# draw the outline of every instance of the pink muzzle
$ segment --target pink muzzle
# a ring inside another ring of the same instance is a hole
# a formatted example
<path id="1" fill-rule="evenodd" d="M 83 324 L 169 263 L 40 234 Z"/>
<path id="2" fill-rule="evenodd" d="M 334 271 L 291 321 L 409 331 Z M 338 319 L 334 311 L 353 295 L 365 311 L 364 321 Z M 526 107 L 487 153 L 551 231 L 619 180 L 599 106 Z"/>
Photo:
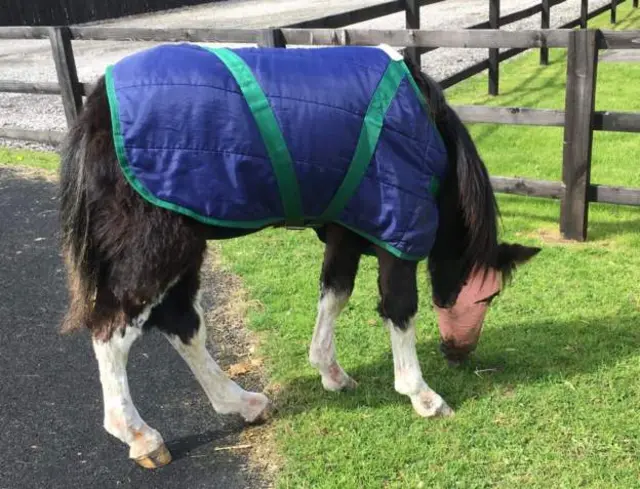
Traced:
<path id="1" fill-rule="evenodd" d="M 461 362 L 476 348 L 482 328 L 486 312 L 489 305 L 489 299 L 501 290 L 501 275 L 491 268 L 484 277 L 483 271 L 478 270 L 471 273 L 467 282 L 463 287 L 454 306 L 448 309 L 444 309 L 434 305 L 438 315 L 438 320 L 441 339 L 441 350 L 447 359 L 452 362 Z"/>

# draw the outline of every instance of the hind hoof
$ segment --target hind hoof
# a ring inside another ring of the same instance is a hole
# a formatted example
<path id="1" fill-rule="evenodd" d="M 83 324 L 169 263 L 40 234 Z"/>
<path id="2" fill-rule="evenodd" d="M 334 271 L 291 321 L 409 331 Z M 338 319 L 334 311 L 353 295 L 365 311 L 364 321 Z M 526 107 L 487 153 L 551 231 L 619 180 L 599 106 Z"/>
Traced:
<path id="1" fill-rule="evenodd" d="M 162 445 L 150 453 L 148 454 L 134 459 L 137 464 L 142 467 L 148 469 L 154 469 L 159 468 L 168 464 L 172 461 L 171 455 L 166 446 L 167 445 L 162 444 Z"/>
<path id="2" fill-rule="evenodd" d="M 272 404 L 268 398 L 263 394 L 250 392 L 251 393 L 247 393 L 246 404 L 241 414 L 247 424 L 261 424 L 268 420 L 270 417 L 272 409 Z"/>

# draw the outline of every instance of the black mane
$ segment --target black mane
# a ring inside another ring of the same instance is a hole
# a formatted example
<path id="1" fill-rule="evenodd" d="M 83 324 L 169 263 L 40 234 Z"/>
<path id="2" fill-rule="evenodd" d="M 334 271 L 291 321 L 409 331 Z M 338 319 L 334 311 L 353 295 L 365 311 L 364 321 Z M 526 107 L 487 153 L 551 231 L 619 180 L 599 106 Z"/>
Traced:
<path id="1" fill-rule="evenodd" d="M 436 82 L 417 68 L 411 61 L 407 60 L 407 65 L 428 102 L 435 122 L 447 148 L 449 156 L 449 170 L 441 185 L 438 199 L 439 223 L 435 242 L 429 258 L 429 262 L 434 302 L 440 307 L 449 307 L 455 302 L 462 287 L 473 269 L 488 270 L 499 265 L 499 251 L 497 222 L 498 218 L 498 209 L 487 170 L 467 129 L 454 111 L 447 103 L 440 87 Z"/>

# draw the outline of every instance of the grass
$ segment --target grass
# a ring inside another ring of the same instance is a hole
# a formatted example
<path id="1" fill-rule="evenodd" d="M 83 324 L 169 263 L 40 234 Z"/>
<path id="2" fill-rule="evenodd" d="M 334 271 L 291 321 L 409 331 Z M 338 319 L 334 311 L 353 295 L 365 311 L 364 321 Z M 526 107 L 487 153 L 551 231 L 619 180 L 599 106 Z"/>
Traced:
<path id="1" fill-rule="evenodd" d="M 51 171 L 57 170 L 59 163 L 59 158 L 57 154 L 53 153 L 16 149 L 5 148 L 0 146 L 0 165 L 17 165 L 43 169 Z"/>
<path id="2" fill-rule="evenodd" d="M 390 342 L 376 314 L 376 264 L 372 258 L 365 258 L 352 299 L 340 319 L 337 331 L 338 357 L 345 368 L 360 384 L 355 393 L 324 393 L 317 375 L 307 364 L 307 351 L 313 326 L 322 247 L 312 231 L 294 232 L 270 231 L 220 245 L 224 262 L 242 277 L 250 295 L 263 305 L 249 312 L 249 326 L 263 334 L 263 346 L 272 382 L 278 385 L 280 409 L 275 424 L 279 449 L 287 462 L 278 480 L 279 488 L 511 488 L 517 486 L 536 488 L 627 488 L 638 487 L 640 431 L 636 413 L 640 400 L 640 328 L 640 255 L 640 212 L 635 209 L 602 205 L 591 206 L 589 243 L 569 245 L 557 239 L 559 207 L 557 202 L 500 195 L 504 239 L 543 246 L 543 253 L 518 273 L 515 282 L 492 307 L 472 368 L 451 371 L 437 353 L 438 333 L 434 315 L 430 309 L 428 285 L 422 270 L 418 349 L 426 379 L 456 410 L 455 419 L 426 421 L 413 414 L 409 401 L 394 392 Z M 561 179 L 562 129 L 478 124 L 470 128 L 492 174 L 556 180 Z M 564 109 L 565 50 L 551 50 L 551 66 L 539 67 L 536 51 L 502 66 L 500 97 L 485 97 L 487 82 L 483 74 L 449 90 L 447 96 L 454 104 L 483 104 Z M 640 134 L 597 133 L 594 144 L 593 182 L 640 187 L 640 174 L 637 170 Z M 640 64 L 600 64 L 598 76 L 597 109 L 640 112 Z M 633 11 L 628 1 L 619 7 L 620 28 L 640 28 L 640 11 Z M 608 13 L 592 23 L 608 29 Z M 500 367 L 499 371 L 476 375 L 473 370 Z"/>
<path id="3" fill-rule="evenodd" d="M 414 414 L 408 400 L 394 392 L 390 343 L 376 313 L 376 265 L 372 258 L 364 258 L 353 297 L 337 325 L 338 356 L 345 369 L 360 383 L 356 392 L 335 394 L 323 391 L 317 374 L 307 365 L 307 351 L 313 327 L 322 247 L 313 232 L 266 231 L 258 235 L 217 244 L 226 267 L 240 275 L 249 294 L 261 304 L 249 311 L 248 323 L 263 338 L 261 352 L 266 358 L 271 381 L 279 391 L 279 412 L 273 423 L 278 449 L 286 461 L 278 480 L 279 488 L 513 488 L 638 488 L 640 437 L 637 408 L 640 404 L 640 283 L 637 278 L 640 267 L 640 212 L 635 209 L 602 205 L 591 206 L 589 243 L 567 244 L 557 239 L 559 207 L 556 202 L 500 195 L 504 239 L 543 246 L 543 253 L 517 274 L 515 281 L 492 306 L 473 366 L 458 371 L 447 367 L 437 351 L 438 333 L 422 265 L 418 350 L 426 380 L 457 410 L 454 419 L 425 421 Z M 470 128 L 492 174 L 560 179 L 562 130 L 477 124 Z M 502 65 L 501 97 L 486 97 L 486 76 L 480 75 L 448 91 L 450 102 L 554 108 L 563 108 L 566 64 L 563 50 L 552 50 L 550 67 L 538 67 L 536 52 Z M 593 182 L 640 187 L 637 169 L 640 135 L 598 133 L 595 140 Z M 640 110 L 640 64 L 600 64 L 597 103 L 602 110 Z M 0 163 L 25 164 L 53 169 L 57 163 L 54 156 L 0 149 Z M 640 29 L 640 13 L 627 2 L 619 7 L 620 27 Z M 607 13 L 592 24 L 608 28 Z M 499 369 L 478 374 L 473 369 Z"/>

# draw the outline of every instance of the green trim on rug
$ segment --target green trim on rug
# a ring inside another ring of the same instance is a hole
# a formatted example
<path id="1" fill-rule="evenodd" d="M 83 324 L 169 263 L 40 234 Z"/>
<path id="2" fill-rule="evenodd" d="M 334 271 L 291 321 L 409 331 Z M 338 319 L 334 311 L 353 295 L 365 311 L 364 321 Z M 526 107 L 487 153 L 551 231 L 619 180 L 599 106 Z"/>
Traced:
<path id="1" fill-rule="evenodd" d="M 217 56 L 227 68 L 235 80 L 243 95 L 254 118 L 271 162 L 279 190 L 285 216 L 285 225 L 300 226 L 304 225 L 304 215 L 299 186 L 295 172 L 294 164 L 285 140 L 269 101 L 249 67 L 242 58 L 228 48 L 204 48 L 209 52 Z"/>

